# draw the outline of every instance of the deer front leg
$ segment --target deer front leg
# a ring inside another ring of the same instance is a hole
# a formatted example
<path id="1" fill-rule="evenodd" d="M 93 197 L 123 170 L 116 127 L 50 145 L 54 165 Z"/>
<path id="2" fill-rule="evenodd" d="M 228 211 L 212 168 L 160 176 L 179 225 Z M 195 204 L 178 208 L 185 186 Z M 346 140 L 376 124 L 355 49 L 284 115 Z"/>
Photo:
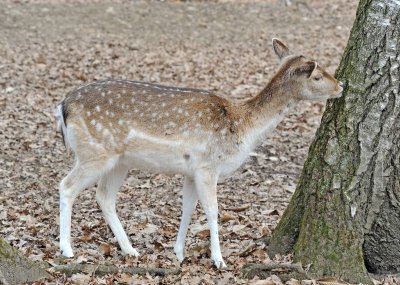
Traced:
<path id="1" fill-rule="evenodd" d="M 192 214 L 197 205 L 198 199 L 193 179 L 189 177 L 185 177 L 183 188 L 182 201 L 182 216 L 180 225 L 175 246 L 174 247 L 174 251 L 179 261 L 182 262 L 184 258 L 184 249 L 186 236 L 187 232 L 191 219 Z"/>
<path id="2" fill-rule="evenodd" d="M 217 184 L 218 176 L 214 170 L 210 169 L 199 169 L 195 175 L 195 186 L 198 197 L 200 201 L 205 212 L 210 229 L 211 247 L 211 257 L 213 261 L 217 268 L 226 268 L 226 265 L 222 257 L 219 240 L 218 225 L 218 216 L 217 189 Z"/>

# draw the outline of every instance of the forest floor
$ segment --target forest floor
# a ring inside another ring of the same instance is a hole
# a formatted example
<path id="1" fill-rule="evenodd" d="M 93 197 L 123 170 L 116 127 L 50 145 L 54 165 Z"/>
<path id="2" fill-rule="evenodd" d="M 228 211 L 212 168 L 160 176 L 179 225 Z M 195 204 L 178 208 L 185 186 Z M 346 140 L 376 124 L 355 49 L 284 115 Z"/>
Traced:
<path id="1" fill-rule="evenodd" d="M 195 212 L 188 236 L 186 251 L 188 258 L 180 265 L 172 252 L 181 214 L 181 175 L 168 176 L 133 170 L 118 195 L 117 207 L 120 218 L 131 240 L 142 255 L 138 258 L 122 256 L 114 237 L 104 220 L 95 199 L 94 187 L 83 192 L 76 201 L 73 214 L 72 233 L 75 259 L 61 259 L 58 247 L 58 184 L 71 167 L 74 159 L 65 151 L 60 133 L 56 131 L 54 112 L 56 104 L 71 90 L 90 81 L 108 78 L 138 80 L 211 90 L 223 96 L 238 99 L 251 97 L 263 88 L 278 65 L 271 48 L 271 38 L 278 37 L 286 42 L 294 53 L 300 53 L 315 59 L 330 72 L 334 72 L 345 48 L 356 10 L 357 0 L 296 1 L 288 7 L 281 0 L 188 2 L 170 1 L 122 1 L 4 0 L 0 7 L 0 155 L 0 235 L 31 259 L 46 262 L 50 265 L 77 263 L 82 264 L 112 264 L 120 268 L 133 267 L 178 269 L 178 273 L 165 276 L 135 275 L 119 272 L 102 276 L 86 272 L 69 276 L 53 272 L 53 278 L 44 280 L 41 284 L 246 284 L 281 284 L 279 277 L 273 275 L 267 281 L 247 280 L 240 271 L 244 264 L 251 263 L 290 262 L 290 256 L 268 257 L 262 238 L 270 236 L 292 195 L 310 144 L 317 128 L 324 108 L 324 102 L 302 102 L 255 151 L 242 167 L 218 186 L 222 251 L 229 269 L 221 272 L 213 268 L 210 260 L 208 236 L 205 216 L 200 208 Z M 387 276 L 385 283 L 394 282 Z"/>

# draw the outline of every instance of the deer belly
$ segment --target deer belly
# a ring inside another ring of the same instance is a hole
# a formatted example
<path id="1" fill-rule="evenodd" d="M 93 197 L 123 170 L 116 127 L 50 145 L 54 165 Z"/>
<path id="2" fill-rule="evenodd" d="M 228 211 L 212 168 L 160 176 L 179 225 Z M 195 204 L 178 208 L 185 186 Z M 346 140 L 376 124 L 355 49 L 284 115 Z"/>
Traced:
<path id="1" fill-rule="evenodd" d="M 178 173 L 186 175 L 191 175 L 195 165 L 195 163 L 201 155 L 198 150 L 194 149 L 193 146 L 183 141 L 169 141 L 165 139 L 151 140 L 144 138 L 134 137 L 129 139 L 123 157 L 123 163 L 128 165 L 133 168 L 141 169 L 159 173 Z"/>
<path id="2" fill-rule="evenodd" d="M 132 153 L 126 153 L 123 158 L 122 163 L 131 167 L 143 170 L 147 170 L 152 172 L 161 173 L 176 173 L 187 174 L 188 167 L 188 163 L 183 157 L 178 154 L 169 152 L 140 151 Z"/>

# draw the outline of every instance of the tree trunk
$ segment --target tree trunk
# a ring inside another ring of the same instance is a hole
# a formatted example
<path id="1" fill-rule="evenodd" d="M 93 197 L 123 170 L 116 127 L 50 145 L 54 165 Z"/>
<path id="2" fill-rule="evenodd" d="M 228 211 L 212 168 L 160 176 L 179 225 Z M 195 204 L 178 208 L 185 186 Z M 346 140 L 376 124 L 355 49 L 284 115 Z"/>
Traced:
<path id="1" fill-rule="evenodd" d="M 400 272 L 400 87 L 400 0 L 360 0 L 355 21 L 344 56 L 337 72 L 337 78 L 347 83 L 343 97 L 328 103 L 315 139 L 311 146 L 295 193 L 273 235 L 269 245 L 269 254 L 294 252 L 295 261 L 300 261 L 303 265 L 311 264 L 310 271 L 319 276 L 333 276 L 353 282 L 370 283 L 367 271 L 377 273 Z"/>
<path id="2" fill-rule="evenodd" d="M 0 284 L 19 284 L 27 282 L 31 282 L 39 279 L 45 277 L 49 277 L 49 274 L 46 273 L 44 269 L 37 264 L 18 254 L 17 250 L 14 249 L 9 245 L 2 239 L 0 237 Z"/>

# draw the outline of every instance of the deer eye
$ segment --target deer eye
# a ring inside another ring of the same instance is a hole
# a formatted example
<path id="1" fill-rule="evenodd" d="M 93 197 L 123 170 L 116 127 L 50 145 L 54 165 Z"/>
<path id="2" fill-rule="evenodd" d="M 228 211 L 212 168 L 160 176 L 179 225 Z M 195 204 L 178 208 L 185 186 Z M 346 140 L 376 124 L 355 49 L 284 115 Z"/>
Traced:
<path id="1" fill-rule="evenodd" d="M 318 81 L 322 79 L 322 76 L 317 76 L 313 78 L 315 81 Z"/>

